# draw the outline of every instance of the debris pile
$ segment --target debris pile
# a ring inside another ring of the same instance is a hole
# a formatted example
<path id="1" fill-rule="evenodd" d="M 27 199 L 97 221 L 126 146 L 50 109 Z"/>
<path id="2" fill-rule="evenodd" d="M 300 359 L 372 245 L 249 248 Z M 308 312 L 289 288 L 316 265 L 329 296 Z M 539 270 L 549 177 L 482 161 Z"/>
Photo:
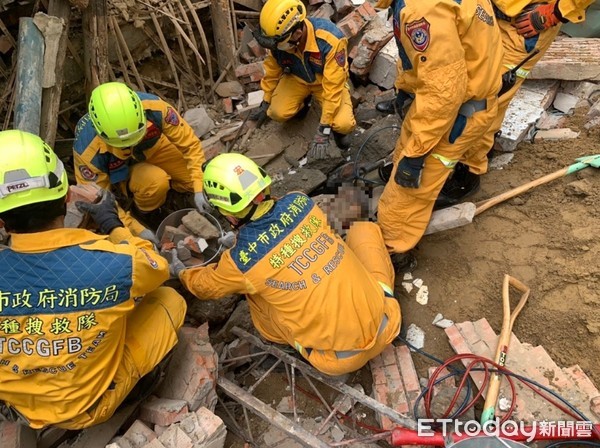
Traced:
<path id="1" fill-rule="evenodd" d="M 221 248 L 217 240 L 222 234 L 217 220 L 209 214 L 205 216 L 193 209 L 184 209 L 172 214 L 162 223 L 157 232 L 157 236 L 160 240 L 160 254 L 171 261 L 172 256 L 172 250 L 176 249 L 177 257 L 188 267 L 202 265 L 213 260 Z"/>

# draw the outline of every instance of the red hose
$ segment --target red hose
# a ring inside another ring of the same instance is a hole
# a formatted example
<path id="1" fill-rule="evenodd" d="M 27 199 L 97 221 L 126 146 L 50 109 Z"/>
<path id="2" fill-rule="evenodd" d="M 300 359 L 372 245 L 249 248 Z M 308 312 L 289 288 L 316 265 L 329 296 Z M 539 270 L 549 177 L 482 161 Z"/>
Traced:
<path id="1" fill-rule="evenodd" d="M 514 433 L 516 432 L 505 433 L 501 430 L 496 434 L 501 438 L 521 442 L 539 441 L 560 440 L 570 440 L 574 439 L 583 440 L 599 440 L 594 434 L 600 432 L 600 424 L 593 424 L 593 432 L 590 426 L 590 435 L 570 435 L 566 436 L 553 433 L 558 431 L 552 431 L 552 434 L 545 434 L 545 431 L 541 425 L 531 426 L 525 426 L 522 432 Z M 438 446 L 446 446 L 446 440 L 443 434 L 439 432 L 434 433 L 430 435 L 419 435 L 418 431 L 400 427 L 393 429 L 391 441 L 393 446 L 415 445 Z M 448 442 L 456 443 L 466 439 L 491 435 L 481 431 L 478 435 L 454 434 L 448 434 Z"/>

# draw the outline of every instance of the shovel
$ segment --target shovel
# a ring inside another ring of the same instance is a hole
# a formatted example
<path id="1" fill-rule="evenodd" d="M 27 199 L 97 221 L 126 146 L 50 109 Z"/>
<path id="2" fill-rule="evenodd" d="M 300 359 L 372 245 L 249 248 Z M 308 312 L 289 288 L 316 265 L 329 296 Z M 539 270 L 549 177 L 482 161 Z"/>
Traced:
<path id="1" fill-rule="evenodd" d="M 425 232 L 425 235 L 436 233 L 440 231 L 446 230 L 463 226 L 471 223 L 474 217 L 494 206 L 500 203 L 517 196 L 534 188 L 559 178 L 576 172 L 588 167 L 600 168 L 600 154 L 577 158 L 575 163 L 552 173 L 527 183 L 484 201 L 476 203 L 469 202 L 461 203 L 451 207 L 435 211 L 432 215 L 428 226 Z"/>

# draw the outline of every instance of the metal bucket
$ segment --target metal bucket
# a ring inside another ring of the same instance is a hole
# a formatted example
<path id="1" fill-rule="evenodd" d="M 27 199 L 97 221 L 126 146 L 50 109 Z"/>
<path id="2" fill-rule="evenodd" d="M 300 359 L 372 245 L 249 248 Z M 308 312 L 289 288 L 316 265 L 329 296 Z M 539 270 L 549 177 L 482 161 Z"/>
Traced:
<path id="1" fill-rule="evenodd" d="M 486 436 L 482 437 L 475 437 L 463 440 L 451 445 L 447 445 L 448 448 L 517 448 L 527 448 L 527 445 L 524 445 L 518 442 L 506 439 L 502 439 L 495 436 Z"/>
<path id="2" fill-rule="evenodd" d="M 182 209 L 172 213 L 163 220 L 157 228 L 156 235 L 160 242 L 166 226 L 178 227 L 182 222 L 182 218 L 192 211 L 198 211 L 193 208 L 188 208 L 186 209 Z M 205 255 L 205 261 L 199 264 L 187 266 L 187 267 L 204 266 L 214 261 L 224 249 L 224 245 L 220 244 L 215 243 L 208 246 L 202 254 Z M 200 213 L 217 228 L 222 237 L 224 234 L 222 227 L 218 220 L 210 214 L 204 213 Z"/>

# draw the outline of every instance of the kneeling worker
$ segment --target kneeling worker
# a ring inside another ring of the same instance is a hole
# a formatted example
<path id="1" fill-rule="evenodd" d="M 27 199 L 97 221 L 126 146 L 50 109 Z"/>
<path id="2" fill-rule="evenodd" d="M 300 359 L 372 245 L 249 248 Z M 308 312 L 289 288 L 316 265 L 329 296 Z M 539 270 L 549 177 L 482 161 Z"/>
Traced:
<path id="1" fill-rule="evenodd" d="M 52 149 L 37 136 L 21 131 L 0 131 L 0 223 L 9 233 L 8 246 L 0 246 L 0 263 L 2 267 L 2 285 L 0 292 L 0 359 L 0 399 L 33 428 L 42 428 L 51 425 L 68 429 L 82 429 L 108 420 L 142 377 L 150 373 L 177 343 L 177 331 L 182 326 L 186 310 L 185 300 L 173 289 L 160 286 L 169 277 L 169 267 L 166 260 L 154 253 L 151 242 L 132 236 L 119 219 L 114 196 L 105 190 L 98 204 L 76 203 L 80 210 L 88 212 L 98 226 L 101 236 L 84 229 L 64 228 L 68 184 L 67 173 Z"/>
<path id="2" fill-rule="evenodd" d="M 264 92 L 264 100 L 259 108 L 249 119 L 262 123 L 267 116 L 281 123 L 295 117 L 303 117 L 308 110 L 308 104 L 311 95 L 321 104 L 322 108 L 319 127 L 310 148 L 314 158 L 324 158 L 330 137 L 334 137 L 337 146 L 341 149 L 347 149 L 349 145 L 346 135 L 353 131 L 356 125 L 353 112 L 348 80 L 347 40 L 334 23 L 326 19 L 306 18 L 306 8 L 300 0 L 267 0 L 260 13 L 260 32 L 255 34 L 258 42 L 270 51 L 264 63 L 266 73 L 261 82 L 261 87 Z"/>
<path id="3" fill-rule="evenodd" d="M 192 293 L 201 299 L 218 298 L 233 294 L 246 294 L 253 322 L 260 334 L 269 341 L 292 346 L 317 369 L 329 375 L 339 375 L 357 370 L 382 351 L 399 333 L 401 317 L 399 304 L 393 296 L 394 272 L 379 226 L 370 222 L 355 222 L 349 230 L 346 243 L 331 229 L 323 211 L 305 194 L 292 192 L 279 199 L 270 196 L 270 177 L 250 159 L 241 154 L 219 154 L 204 167 L 204 191 L 210 204 L 238 230 L 237 241 L 234 247 L 225 251 L 218 263 L 187 269 L 175 256 L 171 270 Z"/>

